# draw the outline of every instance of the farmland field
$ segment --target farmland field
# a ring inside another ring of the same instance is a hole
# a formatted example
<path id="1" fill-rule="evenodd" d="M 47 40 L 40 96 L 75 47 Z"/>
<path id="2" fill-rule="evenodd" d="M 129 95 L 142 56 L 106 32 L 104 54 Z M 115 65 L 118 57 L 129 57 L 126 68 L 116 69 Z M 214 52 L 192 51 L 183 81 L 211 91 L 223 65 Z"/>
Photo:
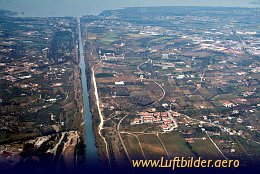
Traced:
<path id="1" fill-rule="evenodd" d="M 161 143 L 157 136 L 152 134 L 148 134 L 144 135 L 140 135 L 138 136 L 142 146 L 144 152 L 147 159 L 160 159 L 162 157 L 167 157 L 167 155 L 161 144 Z"/>
<path id="2" fill-rule="evenodd" d="M 194 156 L 194 155 L 191 150 L 188 146 L 183 138 L 179 134 L 175 132 L 170 132 L 172 133 L 164 134 L 160 134 L 159 136 L 164 144 L 166 149 L 168 152 L 171 158 L 176 157 L 190 157 Z"/>
<path id="3" fill-rule="evenodd" d="M 209 139 L 209 138 L 204 139 L 206 140 L 200 139 L 196 139 L 195 138 L 194 143 L 190 143 L 190 144 L 192 148 L 197 154 L 200 157 L 207 159 L 223 159 L 223 157 L 216 147 L 214 145 Z"/>
<path id="4" fill-rule="evenodd" d="M 135 136 L 131 135 L 125 135 L 123 134 L 121 135 L 124 143 L 131 159 L 144 159 L 143 154 L 142 156 L 142 152 L 137 139 Z"/>

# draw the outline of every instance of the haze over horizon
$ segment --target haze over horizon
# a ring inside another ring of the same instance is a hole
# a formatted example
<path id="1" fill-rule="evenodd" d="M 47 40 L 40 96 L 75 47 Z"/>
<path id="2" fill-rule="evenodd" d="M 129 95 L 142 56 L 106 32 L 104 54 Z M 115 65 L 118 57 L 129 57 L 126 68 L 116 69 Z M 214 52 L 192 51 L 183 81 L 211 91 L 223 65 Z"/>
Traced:
<path id="1" fill-rule="evenodd" d="M 148 0 L 94 0 L 96 1 L 90 0 L 46 0 L 42 1 L 28 0 L 0 0 L 0 9 L 4 9 L 13 11 L 17 12 L 21 16 L 30 16 L 28 17 L 37 16 L 41 17 L 52 16 L 80 16 L 88 14 L 89 15 L 91 14 L 96 15 L 105 10 L 110 10 L 127 7 L 138 7 L 161 6 L 210 6 L 233 7 L 260 7 L 260 0 L 219 0 L 217 1 L 201 0 Z"/>

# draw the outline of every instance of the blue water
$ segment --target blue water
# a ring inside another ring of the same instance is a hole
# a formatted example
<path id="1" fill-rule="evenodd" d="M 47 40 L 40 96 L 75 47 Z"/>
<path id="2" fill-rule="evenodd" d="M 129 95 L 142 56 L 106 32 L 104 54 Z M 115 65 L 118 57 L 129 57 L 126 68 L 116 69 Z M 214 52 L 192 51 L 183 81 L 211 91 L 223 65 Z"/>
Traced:
<path id="1" fill-rule="evenodd" d="M 84 121 L 85 133 L 86 153 L 86 162 L 87 168 L 92 168 L 99 165 L 98 156 L 98 151 L 96 146 L 95 145 L 95 138 L 92 123 L 92 114 L 90 111 L 89 99 L 89 95 L 87 85 L 88 81 L 87 80 L 86 73 L 85 68 L 86 70 L 86 64 L 85 64 L 83 47 L 82 42 L 80 25 L 80 21 L 78 18 L 79 41 L 79 49 L 80 63 L 81 77 L 83 93 L 84 114 Z"/>
<path id="2" fill-rule="evenodd" d="M 260 7 L 260 4 L 251 2 L 258 0 L 221 0 L 217 1 L 207 0 L 149 0 L 0 0 L 0 8 L 18 12 L 19 16 L 26 16 L 30 17 L 34 16 L 38 17 L 61 16 L 82 16 L 88 14 L 97 14 L 105 10 L 117 9 L 127 7 L 132 7 L 157 6 L 221 6 L 254 7 Z"/>

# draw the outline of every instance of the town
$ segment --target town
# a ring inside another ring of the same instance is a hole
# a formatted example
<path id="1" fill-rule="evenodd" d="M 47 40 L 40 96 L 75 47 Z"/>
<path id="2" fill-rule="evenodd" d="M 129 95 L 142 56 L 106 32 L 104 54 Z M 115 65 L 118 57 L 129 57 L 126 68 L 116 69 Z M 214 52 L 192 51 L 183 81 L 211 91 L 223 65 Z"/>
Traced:
<path id="1" fill-rule="evenodd" d="M 94 100 L 99 100 L 98 105 L 92 106 L 99 111 L 93 114 L 95 120 L 103 117 L 102 127 L 97 140 L 101 158 L 109 164 L 121 168 L 134 159 L 158 159 L 162 156 L 170 158 L 174 156 L 195 157 L 201 157 L 209 159 L 240 159 L 244 166 L 254 166 L 259 160 L 259 58 L 260 53 L 259 30 L 255 24 L 260 22 L 256 14 L 259 9 L 228 8 L 188 7 L 153 7 L 149 8 L 128 8 L 120 10 L 105 11 L 98 16 L 86 16 L 82 18 L 85 42 L 85 53 L 94 74 L 96 86 L 92 86 L 92 90 L 98 91 Z"/>
<path id="2" fill-rule="evenodd" d="M 140 118 L 135 118 L 131 124 L 133 125 L 147 123 L 163 123 L 159 126 L 165 131 L 172 131 L 173 129 L 178 127 L 176 122 L 173 117 L 174 116 L 180 116 L 180 114 L 175 112 L 176 113 L 168 112 L 157 112 L 153 113 L 145 112 L 141 112 L 140 114 L 139 112 Z"/>

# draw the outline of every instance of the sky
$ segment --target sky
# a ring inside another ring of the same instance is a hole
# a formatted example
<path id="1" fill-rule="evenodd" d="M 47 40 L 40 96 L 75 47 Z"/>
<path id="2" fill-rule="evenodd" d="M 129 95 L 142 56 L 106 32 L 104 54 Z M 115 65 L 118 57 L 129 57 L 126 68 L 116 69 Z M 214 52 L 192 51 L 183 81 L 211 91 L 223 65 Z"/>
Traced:
<path id="1" fill-rule="evenodd" d="M 44 16 L 81 16 L 87 14 L 92 14 L 96 15 L 104 10 L 116 9 L 126 7 L 135 7 L 158 6 L 214 6 L 237 7 L 256 7 L 260 8 L 260 0 L 0 0 L 0 8 L 18 12 L 20 15 L 29 16 Z"/>

